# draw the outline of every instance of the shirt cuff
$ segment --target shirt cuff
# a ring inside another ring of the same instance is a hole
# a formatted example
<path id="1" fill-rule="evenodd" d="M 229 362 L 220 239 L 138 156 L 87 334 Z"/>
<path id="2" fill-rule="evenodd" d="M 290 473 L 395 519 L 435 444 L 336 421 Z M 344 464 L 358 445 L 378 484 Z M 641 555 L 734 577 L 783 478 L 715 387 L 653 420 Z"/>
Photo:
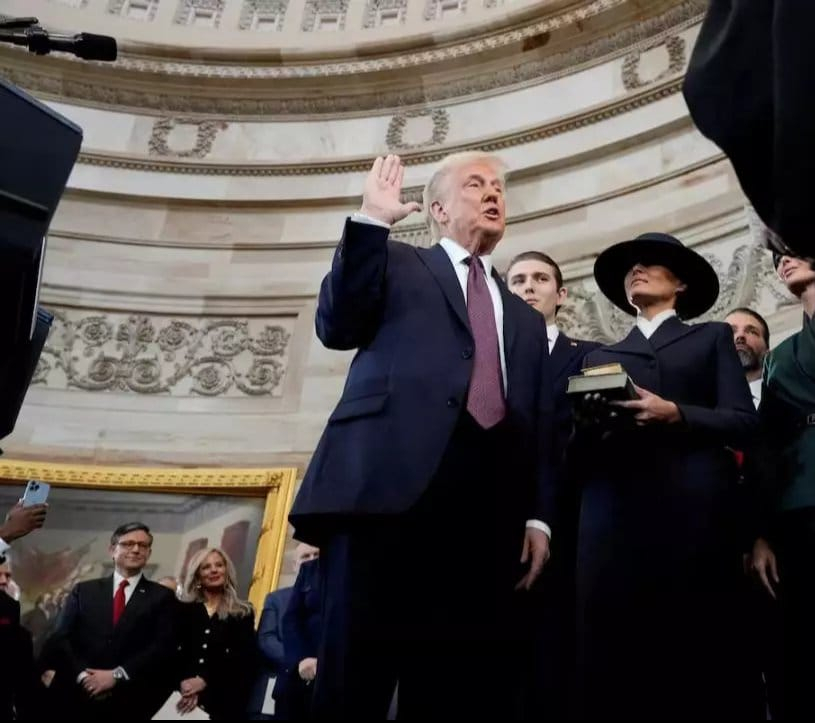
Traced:
<path id="1" fill-rule="evenodd" d="M 115 669 L 121 671 L 124 680 L 128 681 L 131 679 L 130 678 L 127 672 L 122 666 L 119 666 Z"/>
<path id="2" fill-rule="evenodd" d="M 86 671 L 82 671 L 77 677 L 76 681 L 78 684 L 82 682 L 89 675 Z"/>
<path id="3" fill-rule="evenodd" d="M 546 523 L 540 520 L 535 519 L 531 519 L 526 521 L 526 528 L 532 528 L 537 529 L 542 531 L 549 537 L 550 541 L 552 536 L 551 529 Z"/>
<path id="4" fill-rule="evenodd" d="M 5 555 L 5 553 L 9 551 L 11 546 L 7 543 L 1 538 L 0 539 L 0 555 Z"/>
<path id="5" fill-rule="evenodd" d="M 390 225 L 381 220 L 370 217 L 360 212 L 353 212 L 350 217 L 350 220 L 361 223 L 378 226 L 386 229 L 390 229 Z"/>

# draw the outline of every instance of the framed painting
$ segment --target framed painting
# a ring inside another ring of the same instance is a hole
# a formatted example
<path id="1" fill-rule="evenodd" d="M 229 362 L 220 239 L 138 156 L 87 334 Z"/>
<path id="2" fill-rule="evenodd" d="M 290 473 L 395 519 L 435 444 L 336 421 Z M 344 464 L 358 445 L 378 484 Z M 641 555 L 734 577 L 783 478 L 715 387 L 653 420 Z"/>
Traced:
<path id="1" fill-rule="evenodd" d="M 296 468 L 147 468 L 123 466 L 97 466 L 0 459 L 0 511 L 4 514 L 21 496 L 27 481 L 34 478 L 51 484 L 48 515 L 45 526 L 15 543 L 11 555 L 14 579 L 20 589 L 22 612 L 34 625 L 40 619 L 53 620 L 74 582 L 112 574 L 112 562 L 108 553 L 111 532 L 121 524 L 134 521 L 144 522 L 155 535 L 152 552 L 145 574 L 152 580 L 173 577 L 182 586 L 190 572 L 186 567 L 194 553 L 205 547 L 222 547 L 235 563 L 239 596 L 251 601 L 259 617 L 266 593 L 278 587 L 288 531 L 287 518 L 296 480 Z"/>

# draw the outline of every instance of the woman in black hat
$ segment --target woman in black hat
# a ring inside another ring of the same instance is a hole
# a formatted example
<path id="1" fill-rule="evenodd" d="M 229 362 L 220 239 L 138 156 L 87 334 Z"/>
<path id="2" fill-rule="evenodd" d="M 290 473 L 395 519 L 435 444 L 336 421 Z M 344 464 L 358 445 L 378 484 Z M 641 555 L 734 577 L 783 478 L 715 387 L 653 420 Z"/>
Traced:
<path id="1" fill-rule="evenodd" d="M 736 715 L 734 683 L 728 664 L 735 640 L 726 625 L 732 614 L 730 594 L 741 570 L 741 557 L 732 533 L 729 499 L 737 470 L 728 446 L 744 448 L 758 421 L 729 327 L 722 323 L 685 324 L 682 320 L 702 315 L 716 302 L 719 287 L 716 274 L 704 258 L 668 235 L 652 233 L 607 248 L 597 259 L 593 274 L 602 292 L 617 306 L 636 317 L 636 325 L 622 341 L 589 353 L 584 366 L 620 363 L 634 382 L 639 400 L 608 404 L 617 419 L 600 419 L 579 428 L 572 457 L 580 460 L 579 480 L 583 483 L 578 552 L 579 704 L 586 719 L 717 719 Z"/>
<path id="2" fill-rule="evenodd" d="M 800 300 L 803 313 L 803 328 L 769 352 L 765 364 L 760 412 L 761 424 L 760 444 L 756 454 L 758 499 L 755 535 L 751 564 L 752 573 L 772 597 L 779 599 L 782 615 L 782 719 L 805 720 L 815 717 L 815 697 L 812 688 L 815 677 L 815 504 L 815 259 L 775 255 L 775 265 L 779 276 L 790 292 Z"/>

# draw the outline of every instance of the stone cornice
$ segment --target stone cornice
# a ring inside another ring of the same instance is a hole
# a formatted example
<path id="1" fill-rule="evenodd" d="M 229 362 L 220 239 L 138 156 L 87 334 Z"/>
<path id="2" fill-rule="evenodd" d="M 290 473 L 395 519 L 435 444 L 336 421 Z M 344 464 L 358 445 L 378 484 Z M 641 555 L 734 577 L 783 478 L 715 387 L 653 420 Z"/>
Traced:
<path id="1" fill-rule="evenodd" d="M 9 80 L 45 97 L 104 107 L 145 111 L 183 113 L 202 117 L 259 118 L 365 114 L 373 110 L 395 109 L 504 92 L 508 89 L 542 83 L 662 42 L 666 37 L 699 22 L 706 4 L 703 0 L 687 0 L 658 15 L 615 28 L 597 38 L 582 30 L 572 40 L 550 43 L 551 34 L 572 24 L 583 25 L 577 14 L 613 10 L 622 0 L 601 0 L 521 27 L 437 48 L 344 61 L 291 65 L 282 63 L 262 65 L 200 63 L 126 57 L 111 67 L 60 59 L 35 59 L 18 50 L 0 50 L 0 71 Z M 539 43 L 531 53 L 527 43 Z"/>
<path id="2" fill-rule="evenodd" d="M 630 0 L 592 0 L 583 5 L 550 15 L 521 26 L 469 38 L 461 42 L 448 43 L 435 47 L 382 54 L 376 57 L 321 62 L 264 64 L 252 65 L 229 63 L 205 63 L 124 55 L 116 64 L 116 68 L 143 73 L 188 77 L 239 79 L 295 79 L 360 75 L 385 71 L 401 71 L 451 60 L 457 60 L 510 46 L 554 32 L 568 26 L 579 24 L 608 11 L 627 4 Z"/>
<path id="3" fill-rule="evenodd" d="M 712 156 L 664 173 L 604 192 L 570 202 L 514 215 L 507 219 L 509 226 L 549 217 L 630 195 L 726 162 L 724 154 L 718 153 Z M 333 250 L 336 246 L 336 240 L 247 244 L 215 242 L 211 244 L 185 243 L 165 239 L 155 240 L 61 231 L 57 230 L 53 236 L 84 242 L 207 250 L 218 249 L 257 251 L 288 251 L 310 249 Z M 118 298 L 117 292 L 110 290 L 94 292 L 46 284 L 42 295 L 46 302 L 82 306 L 88 303 L 99 306 L 114 304 L 109 308 L 144 308 L 145 297 L 136 302 L 129 292 L 122 295 L 123 301 L 111 301 Z M 424 223 L 402 223 L 393 228 L 393 238 L 416 245 L 427 245 L 430 232 Z M 283 300 L 258 298 L 257 311 L 262 314 L 272 310 L 278 313 L 297 308 L 307 297 L 287 297 Z M 214 314 L 234 312 L 236 308 L 243 310 L 244 298 L 207 296 L 207 311 Z M 157 301 L 159 309 L 171 308 L 178 313 L 195 313 L 200 300 L 166 296 Z M 353 209 L 357 204 L 349 202 L 348 208 Z M 160 297 L 150 296 L 151 303 Z"/>
<path id="4" fill-rule="evenodd" d="M 152 158 L 110 153 L 101 153 L 88 150 L 80 153 L 79 162 L 89 165 L 130 170 L 188 175 L 267 177 L 272 176 L 298 176 L 366 172 L 372 161 L 370 156 L 326 162 L 283 164 L 250 162 L 234 163 L 221 163 L 172 158 Z M 437 162 L 450 153 L 469 150 L 495 151 L 535 142 L 606 120 L 668 97 L 681 91 L 683 76 L 680 75 L 641 90 L 630 93 L 611 103 L 585 110 L 536 127 L 499 136 L 456 145 L 406 152 L 401 156 L 407 165 Z"/>

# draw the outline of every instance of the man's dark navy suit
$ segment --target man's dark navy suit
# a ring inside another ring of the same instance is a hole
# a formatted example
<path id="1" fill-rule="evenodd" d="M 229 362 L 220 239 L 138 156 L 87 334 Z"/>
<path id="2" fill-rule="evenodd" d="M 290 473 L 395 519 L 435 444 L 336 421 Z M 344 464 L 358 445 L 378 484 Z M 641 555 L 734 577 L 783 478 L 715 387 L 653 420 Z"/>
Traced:
<path id="1" fill-rule="evenodd" d="M 468 385 L 472 371 L 474 346 L 464 296 L 450 259 L 442 247 L 419 248 L 388 240 L 388 229 L 348 220 L 329 274 L 322 283 L 316 319 L 317 334 L 325 346 L 335 349 L 357 349 L 341 399 L 330 419 L 307 471 L 290 516 L 298 538 L 321 546 L 326 618 L 315 693 L 319 715 L 340 717 L 351 713 L 378 717 L 387 708 L 394 681 L 399 678 L 400 716 L 412 709 L 419 715 L 432 695 L 471 697 L 467 691 L 456 691 L 456 673 L 468 660 L 463 645 L 496 633 L 489 618 L 477 623 L 472 616 L 490 602 L 501 611 L 521 573 L 518 567 L 526 519 L 552 520 L 555 515 L 557 461 L 554 406 L 544 319 L 507 290 L 493 270 L 501 294 L 507 382 L 507 417 L 492 430 L 478 429 L 466 411 Z M 370 640 L 391 640 L 393 649 L 419 643 L 425 634 L 423 679 L 411 682 L 402 661 L 390 661 L 390 649 L 375 646 Z M 450 665 L 449 685 L 442 691 L 432 691 L 438 640 L 430 630 L 454 637 L 456 665 Z M 414 709 L 413 682 L 422 691 Z M 455 550 L 448 559 L 439 557 L 441 548 Z M 492 660 L 490 664 L 509 667 L 509 661 Z M 471 659 L 489 651 L 486 643 Z M 445 710 L 443 700 L 434 710 Z"/>

